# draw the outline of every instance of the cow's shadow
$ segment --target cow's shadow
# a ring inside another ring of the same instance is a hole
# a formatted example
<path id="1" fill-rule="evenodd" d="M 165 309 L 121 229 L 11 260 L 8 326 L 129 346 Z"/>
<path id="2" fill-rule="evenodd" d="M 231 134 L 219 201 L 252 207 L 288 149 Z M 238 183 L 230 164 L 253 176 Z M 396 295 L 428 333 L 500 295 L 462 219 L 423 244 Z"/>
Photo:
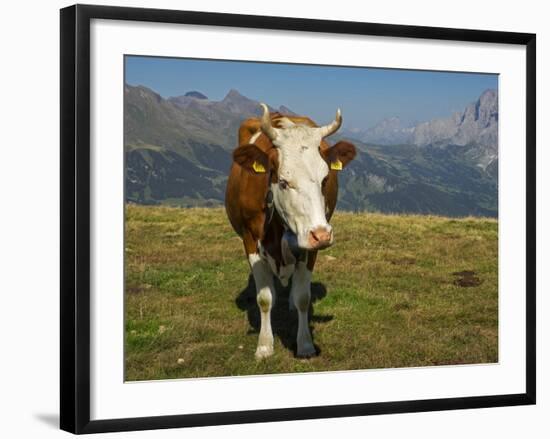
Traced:
<path id="1" fill-rule="evenodd" d="M 290 281 L 288 287 L 283 287 L 279 281 L 275 278 L 275 286 L 276 292 L 275 305 L 272 310 L 271 315 L 271 321 L 273 333 L 275 338 L 279 338 L 284 346 L 296 356 L 296 338 L 298 326 L 298 321 L 297 310 L 289 310 L 289 296 L 292 279 Z M 256 299 L 256 290 L 253 276 L 250 274 L 248 280 L 248 284 L 239 294 L 235 302 L 239 309 L 246 311 L 251 328 L 248 334 L 258 334 L 260 329 L 260 315 Z M 327 292 L 325 285 L 318 282 L 311 282 L 311 300 L 308 315 L 313 341 L 315 336 L 311 326 L 311 322 L 325 323 L 333 319 L 333 315 L 315 315 L 313 312 L 313 304 L 326 296 Z M 314 343 L 318 356 L 320 353 L 320 348 Z"/>

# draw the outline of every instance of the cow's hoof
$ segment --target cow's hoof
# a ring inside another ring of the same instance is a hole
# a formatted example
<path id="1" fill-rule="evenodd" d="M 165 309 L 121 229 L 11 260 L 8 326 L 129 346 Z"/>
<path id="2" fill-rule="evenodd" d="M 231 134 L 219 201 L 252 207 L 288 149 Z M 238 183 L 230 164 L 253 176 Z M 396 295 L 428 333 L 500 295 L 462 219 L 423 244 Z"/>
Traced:
<path id="1" fill-rule="evenodd" d="M 267 358 L 273 355 L 274 351 L 272 346 L 258 346 L 256 352 L 255 351 L 255 356 L 257 360 L 263 360 L 261 359 Z"/>
<path id="2" fill-rule="evenodd" d="M 306 358 L 311 358 L 317 355 L 316 349 L 313 345 L 314 344 L 309 344 L 304 344 L 302 347 L 297 350 L 297 352 L 296 356 L 299 358 L 303 358 L 308 359 Z"/>

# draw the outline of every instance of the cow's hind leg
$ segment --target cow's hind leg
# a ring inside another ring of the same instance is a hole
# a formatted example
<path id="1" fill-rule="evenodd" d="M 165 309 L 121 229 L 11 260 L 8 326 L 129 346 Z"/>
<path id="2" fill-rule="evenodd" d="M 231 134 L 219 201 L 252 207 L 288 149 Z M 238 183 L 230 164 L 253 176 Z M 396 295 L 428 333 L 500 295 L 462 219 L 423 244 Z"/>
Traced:
<path id="1" fill-rule="evenodd" d="M 292 281 L 291 296 L 298 313 L 297 351 L 297 356 L 306 358 L 316 355 L 316 351 L 314 346 L 309 328 L 308 315 L 311 293 L 311 272 L 307 267 L 305 262 L 299 262 L 297 266 Z"/>
<path id="2" fill-rule="evenodd" d="M 273 304 L 274 288 L 273 275 L 266 261 L 262 260 L 256 252 L 248 256 L 251 268 L 255 282 L 257 295 L 256 296 L 261 318 L 261 326 L 258 341 L 257 349 L 255 355 L 258 360 L 273 355 L 273 337 L 271 323 L 271 311 Z"/>

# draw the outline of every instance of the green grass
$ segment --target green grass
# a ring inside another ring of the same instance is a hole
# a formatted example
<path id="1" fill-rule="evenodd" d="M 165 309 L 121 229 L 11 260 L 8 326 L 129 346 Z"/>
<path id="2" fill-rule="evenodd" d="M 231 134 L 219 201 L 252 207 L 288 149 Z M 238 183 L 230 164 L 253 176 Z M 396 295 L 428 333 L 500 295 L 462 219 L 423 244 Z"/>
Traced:
<path id="1" fill-rule="evenodd" d="M 126 210 L 125 366 L 127 380 L 146 380 L 176 378 L 442 365 L 498 362 L 498 290 L 497 286 L 498 224 L 496 220 L 473 218 L 457 219 L 429 216 L 336 213 L 332 221 L 336 240 L 335 245 L 319 254 L 313 277 L 311 325 L 314 342 L 320 351 L 319 356 L 306 361 L 294 356 L 297 316 L 288 310 L 288 290 L 278 285 L 277 300 L 272 316 L 275 338 L 275 355 L 266 360 L 256 361 L 254 357 L 259 321 L 254 289 L 241 241 L 231 228 L 222 208 L 194 208 L 188 209 L 129 205 Z M 460 277 L 452 273 L 473 270 L 477 286 L 463 287 L 456 284 Z"/>

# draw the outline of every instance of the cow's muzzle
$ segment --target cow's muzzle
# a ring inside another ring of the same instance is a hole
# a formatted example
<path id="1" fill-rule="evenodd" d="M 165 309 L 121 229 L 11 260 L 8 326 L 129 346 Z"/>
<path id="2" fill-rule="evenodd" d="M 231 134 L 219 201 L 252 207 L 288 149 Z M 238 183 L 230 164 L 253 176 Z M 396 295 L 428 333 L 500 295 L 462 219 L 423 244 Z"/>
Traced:
<path id="1" fill-rule="evenodd" d="M 318 227 L 310 231 L 308 235 L 308 243 L 311 250 L 320 250 L 328 247 L 332 245 L 333 241 L 333 236 L 332 229 L 329 225 L 329 227 Z"/>

